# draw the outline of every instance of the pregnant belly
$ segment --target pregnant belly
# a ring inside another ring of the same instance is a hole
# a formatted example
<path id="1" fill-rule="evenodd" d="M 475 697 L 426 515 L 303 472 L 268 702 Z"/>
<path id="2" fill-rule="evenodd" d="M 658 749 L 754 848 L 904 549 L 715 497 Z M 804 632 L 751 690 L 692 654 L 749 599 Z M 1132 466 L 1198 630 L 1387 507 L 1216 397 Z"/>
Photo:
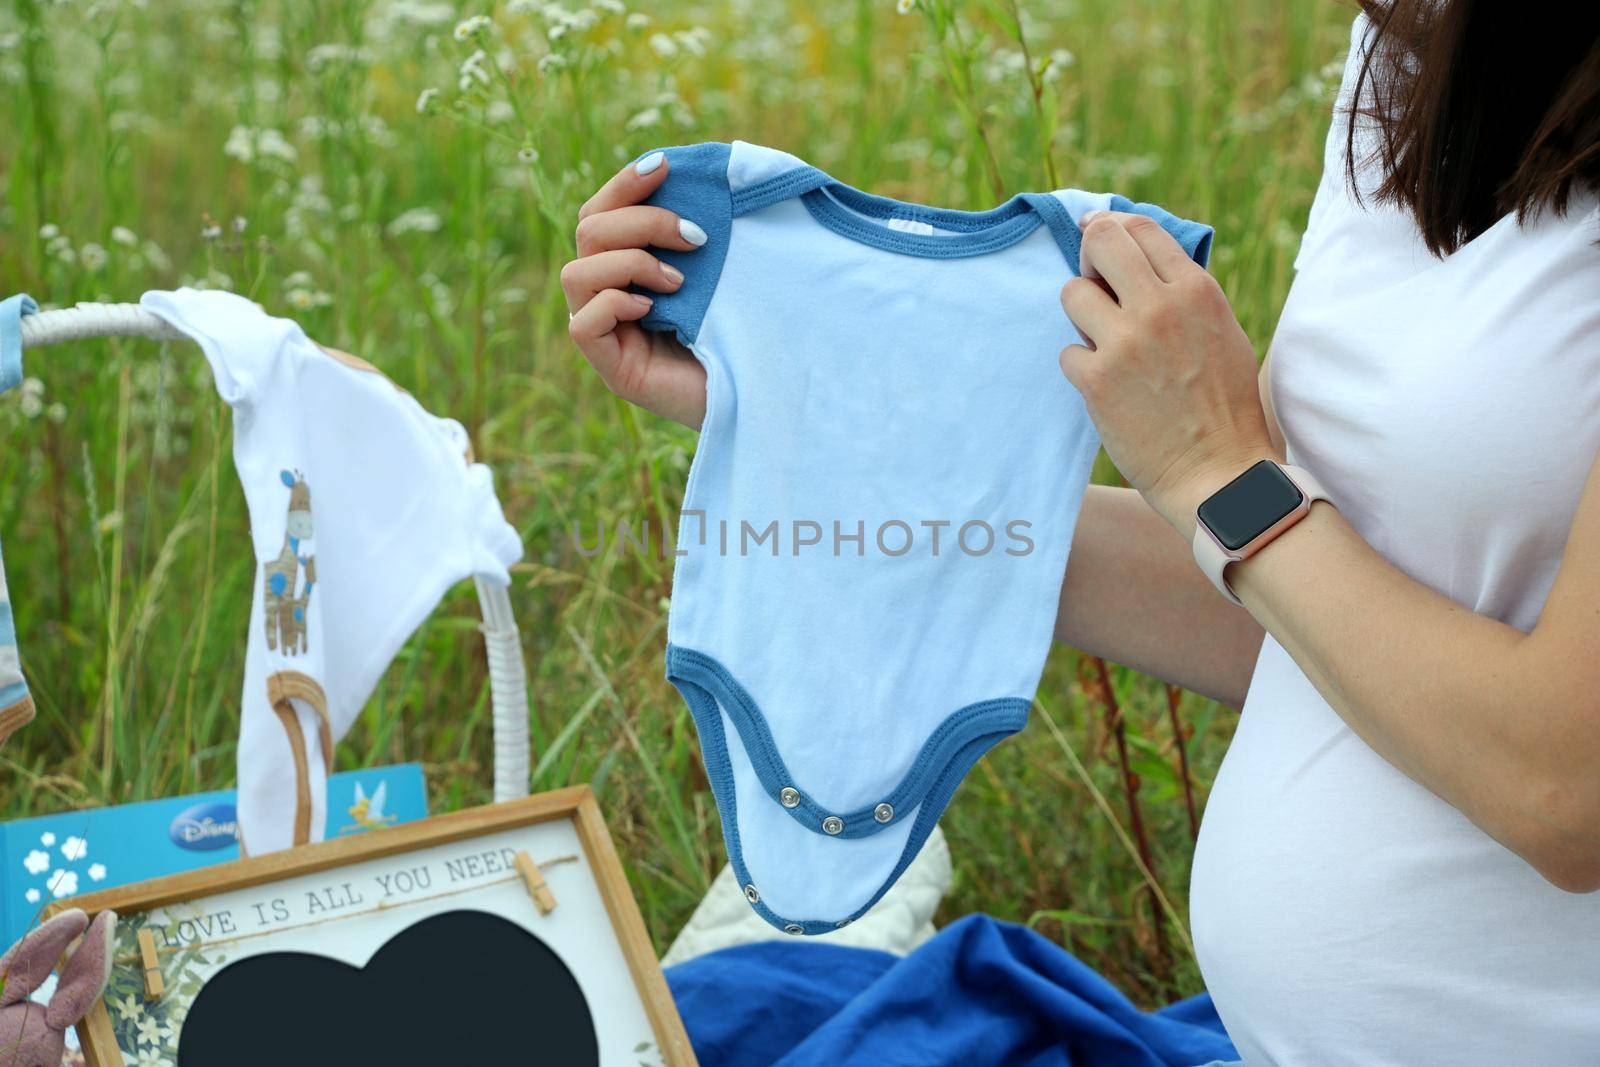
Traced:
<path id="1" fill-rule="evenodd" d="M 1238 731 L 1208 801 L 1191 878 L 1191 921 L 1201 969 L 1221 1015 L 1247 1064 L 1474 1065 L 1600 1065 L 1600 896 L 1562 893 L 1442 801 L 1389 765 L 1346 727 L 1275 641 L 1266 639 Z M 1538 714 L 1537 708 L 1507 708 L 1507 714 Z"/>

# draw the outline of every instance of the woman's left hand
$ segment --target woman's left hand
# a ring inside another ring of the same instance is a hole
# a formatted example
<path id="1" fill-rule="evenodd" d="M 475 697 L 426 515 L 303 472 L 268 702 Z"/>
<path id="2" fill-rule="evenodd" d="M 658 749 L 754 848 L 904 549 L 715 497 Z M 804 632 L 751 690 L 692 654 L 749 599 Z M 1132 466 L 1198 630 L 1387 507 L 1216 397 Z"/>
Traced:
<path id="1" fill-rule="evenodd" d="M 1197 505 L 1260 458 L 1282 459 L 1275 451 L 1258 390 L 1256 356 L 1218 284 L 1152 218 L 1103 210 L 1083 217 L 1079 277 L 1069 281 L 1061 292 L 1062 307 L 1088 344 L 1065 347 L 1059 359 L 1064 374 L 1083 396 L 1108 454 L 1128 482 L 1186 538 L 1193 535 Z"/>

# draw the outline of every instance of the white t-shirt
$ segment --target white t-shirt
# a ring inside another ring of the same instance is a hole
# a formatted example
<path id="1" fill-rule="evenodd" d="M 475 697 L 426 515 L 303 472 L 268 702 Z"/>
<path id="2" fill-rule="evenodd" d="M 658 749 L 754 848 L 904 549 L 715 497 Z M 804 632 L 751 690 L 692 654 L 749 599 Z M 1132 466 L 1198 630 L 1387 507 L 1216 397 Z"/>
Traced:
<path id="1" fill-rule="evenodd" d="M 1600 1065 L 1600 894 L 1565 894 L 1449 805 L 1382 759 L 1345 725 L 1276 641 L 1265 639 L 1239 727 L 1211 794 L 1191 876 L 1192 924 L 1202 970 L 1224 1022 L 1248 1065 Z M 1272 394 L 1292 462 L 1310 468 L 1357 531 L 1395 567 L 1461 604 L 1526 631 L 1534 627 L 1553 581 L 1583 485 L 1600 447 L 1600 218 L 1593 194 L 1578 198 L 1565 217 L 1546 216 L 1523 227 L 1509 217 L 1441 262 L 1428 254 L 1410 217 L 1394 208 L 1356 204 L 1345 186 L 1343 115 L 1329 135 L 1325 167 L 1270 358 Z M 1506 715 L 1541 715 L 1548 708 L 1507 706 Z M 1340 101 L 1354 88 L 1351 62 Z M 1358 19 L 1352 53 L 1367 27 Z"/>

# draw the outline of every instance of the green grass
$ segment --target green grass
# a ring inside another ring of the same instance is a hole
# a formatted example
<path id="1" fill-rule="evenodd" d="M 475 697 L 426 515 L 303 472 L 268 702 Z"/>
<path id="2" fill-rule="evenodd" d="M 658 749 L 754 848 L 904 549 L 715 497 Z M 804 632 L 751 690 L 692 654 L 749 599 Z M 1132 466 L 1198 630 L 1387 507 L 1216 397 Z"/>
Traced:
<path id="1" fill-rule="evenodd" d="M 197 282 L 230 287 L 301 321 L 315 338 L 370 358 L 430 408 L 466 422 L 528 547 L 514 590 L 531 677 L 536 790 L 587 780 L 597 789 L 657 946 L 666 945 L 725 858 L 689 715 L 661 676 L 670 568 L 657 554 L 617 549 L 587 560 L 571 547 L 571 528 L 674 515 L 695 437 L 611 399 L 568 341 L 557 277 L 581 200 L 633 154 L 655 145 L 734 137 L 784 147 L 852 183 L 900 197 L 975 209 L 1056 182 L 1155 200 L 1219 229 L 1213 267 L 1258 346 L 1268 340 L 1320 168 L 1322 138 L 1351 10 L 1328 1 L 930 0 L 903 16 L 891 2 L 651 3 L 648 24 L 599 5 L 575 23 L 508 2 L 493 8 L 494 26 L 457 41 L 453 5 L 169 0 L 148 5 L 0 0 L 0 76 L 9 124 L 0 142 L 0 288 L 57 305 Z M 39 720 L 0 751 L 0 817 L 27 815 L 229 785 L 253 562 L 230 453 L 229 419 L 193 349 L 112 340 L 39 350 L 27 362 L 44 389 L 0 400 L 0 529 Z M 976 768 L 945 817 L 958 877 L 941 919 L 976 911 L 1036 924 L 1148 1004 L 1200 988 L 1181 925 L 1193 836 L 1177 758 L 1183 744 L 1199 805 L 1234 726 L 1230 711 L 1139 676 L 1055 649 L 1031 726 Z M 456 591 L 401 655 L 339 753 L 339 767 L 424 760 L 435 811 L 487 801 L 492 772 L 485 672 L 469 585 Z M 1132 783 L 1152 874 L 1179 920 L 1159 909 L 1130 837 Z"/>

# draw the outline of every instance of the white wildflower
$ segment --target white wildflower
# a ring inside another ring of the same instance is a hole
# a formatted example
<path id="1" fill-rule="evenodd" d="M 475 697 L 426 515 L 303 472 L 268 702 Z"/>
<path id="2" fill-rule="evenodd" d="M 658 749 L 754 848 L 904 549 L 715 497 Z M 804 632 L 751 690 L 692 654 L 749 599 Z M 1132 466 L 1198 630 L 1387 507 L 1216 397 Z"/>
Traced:
<path id="1" fill-rule="evenodd" d="M 222 232 L 221 226 L 213 222 L 208 222 L 202 227 L 201 234 L 201 239 L 208 241 L 212 241 L 220 239 Z"/>
<path id="2" fill-rule="evenodd" d="M 232 222 L 232 230 L 237 235 L 243 235 L 246 231 L 248 226 L 248 222 L 246 218 L 242 216 L 235 216 Z"/>
<path id="3" fill-rule="evenodd" d="M 148 264 L 157 271 L 162 272 L 170 271 L 172 265 L 170 259 L 161 247 L 151 240 L 147 240 L 142 244 L 141 252 Z"/>
<path id="4" fill-rule="evenodd" d="M 486 67 L 488 58 L 486 52 L 482 49 L 477 49 L 461 63 L 459 70 L 460 82 L 464 91 L 475 81 L 486 85 L 490 83 L 491 79 Z"/>
<path id="5" fill-rule="evenodd" d="M 293 272 L 284 279 L 284 284 L 291 288 L 310 288 L 313 284 L 313 278 L 309 271 L 302 270 Z"/>
<path id="6" fill-rule="evenodd" d="M 637 31 L 645 28 L 649 26 L 651 22 L 650 16 L 642 12 L 633 12 L 628 15 L 625 21 L 625 25 L 628 29 Z"/>
<path id="7" fill-rule="evenodd" d="M 456 306 L 455 296 L 449 286 L 436 279 L 429 286 L 429 292 L 435 311 L 439 315 L 447 318 L 453 314 Z"/>
<path id="8" fill-rule="evenodd" d="M 369 114 L 359 117 L 361 128 L 374 145 L 381 147 L 392 147 L 396 142 L 396 138 L 391 129 L 381 116 Z"/>
<path id="9" fill-rule="evenodd" d="M 291 306 L 298 310 L 304 311 L 328 306 L 333 303 L 332 295 L 309 287 L 299 287 L 288 290 L 286 298 Z"/>
<path id="10" fill-rule="evenodd" d="M 552 52 L 543 56 L 538 60 L 537 69 L 542 74 L 550 74 L 564 69 L 568 64 L 564 55 Z"/>
<path id="11" fill-rule="evenodd" d="M 96 273 L 103 269 L 109 258 L 105 248 L 97 243 L 90 242 L 83 245 L 79 253 L 82 264 L 90 273 Z"/>
<path id="12" fill-rule="evenodd" d="M 658 107 L 652 107 L 643 110 L 632 116 L 625 124 L 625 128 L 629 130 L 636 130 L 660 125 L 662 118 L 662 110 Z"/>
<path id="13" fill-rule="evenodd" d="M 368 49 L 341 43 L 330 43 L 315 46 L 309 50 L 306 56 L 306 67 L 313 72 L 319 72 L 330 65 L 338 63 L 354 63 L 371 62 L 372 56 Z"/>
<path id="14" fill-rule="evenodd" d="M 916 0 L 897 0 L 896 7 L 898 13 L 902 15 L 908 15 L 916 6 Z"/>
<path id="15" fill-rule="evenodd" d="M 128 247 L 136 247 L 138 243 L 137 235 L 129 228 L 122 226 L 114 226 L 110 232 L 111 239 L 114 243 Z"/>
<path id="16" fill-rule="evenodd" d="M 442 226 L 442 219 L 436 211 L 428 208 L 414 208 L 405 212 L 390 222 L 387 229 L 390 236 L 398 236 L 412 232 L 429 233 L 437 232 Z"/>
<path id="17" fill-rule="evenodd" d="M 293 164 L 298 158 L 298 151 L 286 139 L 280 130 L 269 128 L 255 129 L 237 124 L 232 129 L 223 148 L 223 154 L 240 162 L 249 164 L 261 158 L 270 158 Z"/>
<path id="18" fill-rule="evenodd" d="M 1049 56 L 1043 64 L 1040 73 L 1041 80 L 1048 84 L 1058 83 L 1062 78 L 1066 70 L 1075 64 L 1076 58 L 1073 53 L 1065 49 L 1055 49 Z"/>
<path id="19" fill-rule="evenodd" d="M 456 40 L 464 42 L 480 34 L 488 32 L 492 29 L 492 21 L 488 16 L 482 15 L 470 17 L 459 22 L 454 29 L 453 34 Z"/>
<path id="20" fill-rule="evenodd" d="M 699 57 L 706 55 L 707 47 L 712 35 L 710 30 L 702 26 L 697 26 L 688 30 L 680 31 L 676 36 L 676 40 L 683 50 L 694 56 Z"/>
<path id="21" fill-rule="evenodd" d="M 670 59 L 676 56 L 678 52 L 678 46 L 670 35 L 663 33 L 655 33 L 649 39 L 649 46 L 663 59 Z"/>
<path id="22" fill-rule="evenodd" d="M 417 114 L 424 114 L 428 112 L 433 102 L 440 94 L 440 89 L 430 87 L 423 90 L 418 96 L 415 107 Z"/>
<path id="23" fill-rule="evenodd" d="M 49 421 L 58 425 L 64 423 L 67 415 L 67 410 L 65 405 L 61 401 L 56 401 L 47 408 L 45 414 Z M 92 873 L 94 868 L 91 866 L 91 877 L 93 877 Z"/>
<path id="24" fill-rule="evenodd" d="M 248 164 L 253 161 L 255 154 L 254 139 L 249 128 L 236 124 L 232 129 L 223 148 L 223 154 L 240 162 Z"/>
<path id="25" fill-rule="evenodd" d="M 486 120 L 494 124 L 501 124 L 511 121 L 515 116 L 515 110 L 511 103 L 505 100 L 494 100 L 489 103 L 485 113 Z"/>
<path id="26" fill-rule="evenodd" d="M 532 164 L 537 162 L 539 158 L 539 154 L 536 148 L 529 146 L 524 146 L 518 150 L 517 156 L 520 162 L 527 164 Z"/>
<path id="27" fill-rule="evenodd" d="M 399 2 L 390 5 L 386 14 L 399 21 L 406 21 L 418 26 L 433 27 L 445 25 L 456 15 L 453 5 L 445 3 L 431 3 Z"/>
<path id="28" fill-rule="evenodd" d="M 40 226 L 38 233 L 40 239 L 46 241 L 50 241 L 56 238 L 60 235 L 60 230 L 58 226 L 52 223 L 47 223 Z"/>
<path id="29" fill-rule="evenodd" d="M 268 128 L 260 131 L 257 137 L 256 148 L 260 155 L 279 159 L 285 162 L 294 163 L 298 157 L 298 152 L 284 137 L 279 130 Z"/>

